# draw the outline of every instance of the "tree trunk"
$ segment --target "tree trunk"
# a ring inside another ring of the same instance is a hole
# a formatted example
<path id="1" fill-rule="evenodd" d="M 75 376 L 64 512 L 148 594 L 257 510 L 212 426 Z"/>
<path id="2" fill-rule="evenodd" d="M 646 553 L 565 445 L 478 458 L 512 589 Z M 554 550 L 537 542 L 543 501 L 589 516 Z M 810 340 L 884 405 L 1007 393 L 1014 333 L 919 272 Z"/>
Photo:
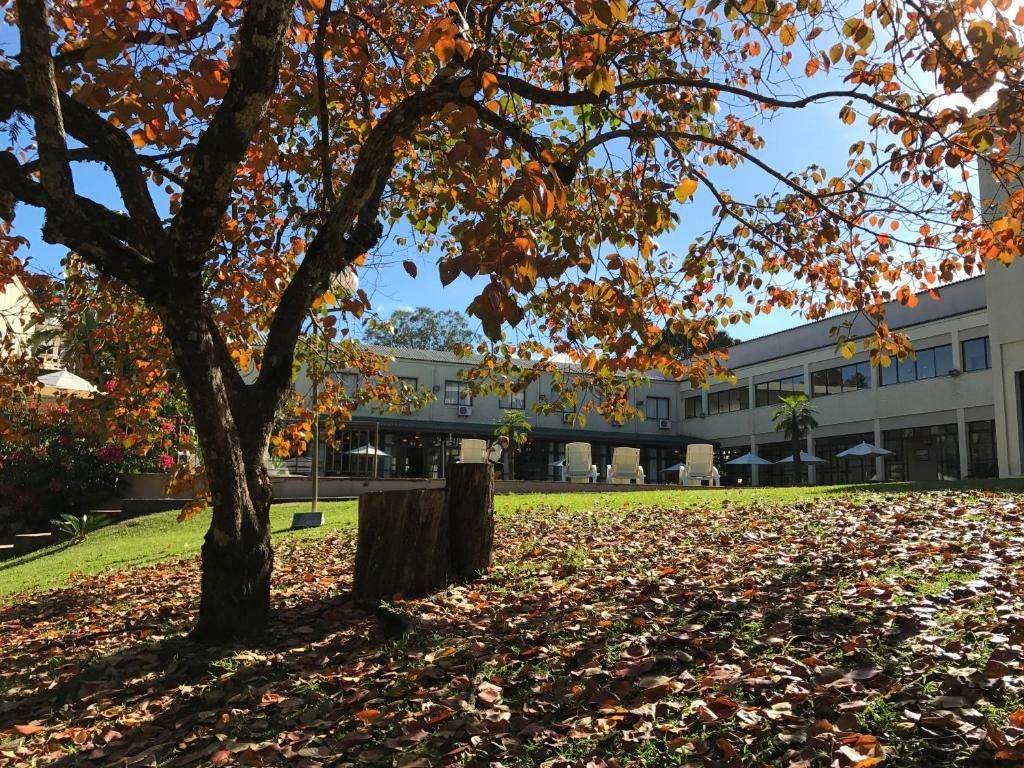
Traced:
<path id="1" fill-rule="evenodd" d="M 212 321 L 201 307 L 190 307 L 184 300 L 179 308 L 164 308 L 161 314 L 189 400 L 199 440 L 213 510 L 211 523 L 202 548 L 202 572 L 199 616 L 191 637 L 202 642 L 223 643 L 258 633 L 267 625 L 270 603 L 270 581 L 273 559 L 270 537 L 270 508 L 273 487 L 262 460 L 269 440 L 275 403 L 258 400 L 247 393 L 223 342 L 214 334 Z"/>
<path id="2" fill-rule="evenodd" d="M 792 434 L 793 465 L 794 469 L 794 486 L 801 486 L 802 474 L 802 460 L 800 456 L 801 449 L 800 442 L 800 436 L 798 431 L 794 430 Z"/>
<path id="3" fill-rule="evenodd" d="M 482 464 L 457 464 L 452 467 L 452 472 L 447 482 L 447 498 L 449 537 L 449 547 L 451 555 L 451 574 L 455 580 L 471 579 L 490 565 L 494 538 L 494 470 L 488 463 Z"/>
<path id="4" fill-rule="evenodd" d="M 265 489 L 253 489 L 248 498 L 237 498 L 226 506 L 221 502 L 214 502 L 213 515 L 202 549 L 201 595 L 198 620 L 192 634 L 193 639 L 204 642 L 222 643 L 261 632 L 267 624 L 270 610 L 270 591 L 273 556 L 270 538 L 270 514 L 271 494 Z M 236 467 L 208 467 L 209 472 L 239 471 Z M 232 535 L 227 535 L 222 531 L 237 531 Z"/>
<path id="5" fill-rule="evenodd" d="M 353 593 L 356 599 L 374 601 L 400 593 L 404 595 L 423 595 L 444 586 L 449 582 L 449 556 L 447 495 L 444 489 L 378 492 L 363 494 L 359 500 L 357 548 L 353 581 Z"/>

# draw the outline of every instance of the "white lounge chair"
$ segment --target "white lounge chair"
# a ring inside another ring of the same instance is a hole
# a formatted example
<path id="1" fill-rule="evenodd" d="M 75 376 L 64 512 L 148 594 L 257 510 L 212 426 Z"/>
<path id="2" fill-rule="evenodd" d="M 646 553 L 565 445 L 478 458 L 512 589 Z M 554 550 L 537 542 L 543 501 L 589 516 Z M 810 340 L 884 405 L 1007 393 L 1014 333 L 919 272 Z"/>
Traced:
<path id="1" fill-rule="evenodd" d="M 640 465 L 640 449 L 629 447 L 615 447 L 613 451 L 612 463 L 607 466 L 606 479 L 609 484 L 628 484 L 634 481 L 639 485 L 644 483 L 645 477 L 643 469 Z"/>
<path id="2" fill-rule="evenodd" d="M 566 444 L 566 461 L 564 469 L 564 478 L 571 483 L 580 483 L 597 482 L 598 474 L 597 466 L 592 463 L 591 444 L 583 442 L 572 442 Z"/>
<path id="3" fill-rule="evenodd" d="M 459 463 L 468 464 L 477 464 L 485 462 L 485 456 L 488 446 L 485 440 L 464 438 L 461 442 Z"/>
<path id="4" fill-rule="evenodd" d="M 702 486 L 705 480 L 712 486 L 720 486 L 720 473 L 714 465 L 714 450 L 711 444 L 689 444 L 687 448 L 685 464 L 681 479 L 681 483 L 686 486 Z"/>

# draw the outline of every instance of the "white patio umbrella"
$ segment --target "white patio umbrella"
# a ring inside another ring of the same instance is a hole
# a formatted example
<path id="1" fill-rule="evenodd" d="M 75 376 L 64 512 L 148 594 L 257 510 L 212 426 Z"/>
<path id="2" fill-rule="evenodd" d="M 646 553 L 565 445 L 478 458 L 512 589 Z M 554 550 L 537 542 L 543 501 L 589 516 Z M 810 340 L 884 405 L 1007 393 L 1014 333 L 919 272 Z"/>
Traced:
<path id="1" fill-rule="evenodd" d="M 90 398 L 98 393 L 98 389 L 88 381 L 64 369 L 38 376 L 37 383 L 40 394 L 44 397 L 54 397 L 61 394 L 66 394 L 76 397 Z"/>
<path id="2" fill-rule="evenodd" d="M 365 445 L 344 452 L 344 455 L 354 456 L 367 459 L 368 468 L 372 468 L 372 473 L 373 477 L 377 477 L 378 467 L 380 459 L 390 459 L 391 455 L 383 451 L 372 445 Z"/>
<path id="3" fill-rule="evenodd" d="M 864 441 L 859 444 L 837 454 L 837 458 L 868 457 L 891 456 L 893 452 L 884 448 L 880 447 Z"/>
<path id="4" fill-rule="evenodd" d="M 346 451 L 345 455 L 367 456 L 374 457 L 372 456 L 390 458 L 391 455 L 371 445 L 365 445 L 357 448 Z"/>
<path id="5" fill-rule="evenodd" d="M 800 450 L 800 458 L 803 463 L 827 463 L 826 460 L 809 453 Z M 794 457 L 791 455 L 774 463 L 778 464 L 787 463 L 793 463 Z"/>
<path id="6" fill-rule="evenodd" d="M 852 458 L 860 458 L 862 461 L 862 476 L 866 475 L 864 467 L 864 459 L 874 457 L 883 457 L 893 455 L 892 451 L 886 449 L 864 441 L 844 451 L 837 454 L 837 458 L 849 459 Z"/>
<path id="7" fill-rule="evenodd" d="M 769 465 L 773 463 L 752 453 L 748 453 L 729 461 L 725 463 L 728 465 Z"/>

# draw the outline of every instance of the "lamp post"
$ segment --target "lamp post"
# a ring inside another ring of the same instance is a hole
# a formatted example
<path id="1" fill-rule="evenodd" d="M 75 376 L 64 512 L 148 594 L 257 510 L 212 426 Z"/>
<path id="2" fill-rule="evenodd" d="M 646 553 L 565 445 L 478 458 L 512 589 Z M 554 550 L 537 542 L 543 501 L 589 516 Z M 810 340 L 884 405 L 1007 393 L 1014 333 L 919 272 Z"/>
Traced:
<path id="1" fill-rule="evenodd" d="M 312 389 L 313 411 L 311 461 L 311 504 L 309 512 L 297 512 L 293 514 L 291 529 L 323 526 L 324 521 L 323 512 L 318 508 L 319 493 L 320 439 L 318 398 L 319 400 L 319 378 L 314 376 Z M 338 296 L 351 296 L 358 290 L 359 283 L 355 268 L 349 264 L 332 279 L 331 289 Z M 329 360 L 330 342 L 324 334 L 324 372 L 328 370 Z"/>

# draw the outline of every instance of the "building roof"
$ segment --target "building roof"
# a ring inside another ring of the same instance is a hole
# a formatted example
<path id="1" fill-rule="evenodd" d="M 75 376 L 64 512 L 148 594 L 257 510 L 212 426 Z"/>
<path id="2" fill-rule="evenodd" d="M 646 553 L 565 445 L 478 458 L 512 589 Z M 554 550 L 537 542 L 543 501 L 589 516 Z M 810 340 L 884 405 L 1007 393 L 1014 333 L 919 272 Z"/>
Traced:
<path id="1" fill-rule="evenodd" d="M 858 313 L 846 312 L 740 342 L 729 348 L 728 366 L 733 369 L 817 349 L 835 346 L 835 337 L 829 334 L 831 329 L 851 320 Z M 886 320 L 891 328 L 902 329 L 948 317 L 986 309 L 987 304 L 984 275 L 978 275 L 950 283 L 937 289 L 940 299 L 935 301 L 926 290 L 917 294 L 921 300 L 913 309 L 893 300 L 886 308 Z M 402 359 L 455 364 L 469 364 L 481 360 L 477 354 L 460 357 L 450 350 L 426 350 L 402 347 L 372 346 L 375 351 Z M 853 338 L 869 335 L 872 329 L 868 320 L 861 315 L 852 325 Z M 652 371 L 645 375 L 652 380 L 667 380 L 660 373 Z M 558 362 L 559 367 L 570 369 L 579 367 L 573 364 Z"/>
<path id="2" fill-rule="evenodd" d="M 379 354 L 391 355 L 397 358 L 419 360 L 429 362 L 462 363 L 479 359 L 476 355 L 460 357 L 450 350 L 430 350 L 405 347 L 393 347 L 381 345 L 369 345 L 370 349 Z"/>

